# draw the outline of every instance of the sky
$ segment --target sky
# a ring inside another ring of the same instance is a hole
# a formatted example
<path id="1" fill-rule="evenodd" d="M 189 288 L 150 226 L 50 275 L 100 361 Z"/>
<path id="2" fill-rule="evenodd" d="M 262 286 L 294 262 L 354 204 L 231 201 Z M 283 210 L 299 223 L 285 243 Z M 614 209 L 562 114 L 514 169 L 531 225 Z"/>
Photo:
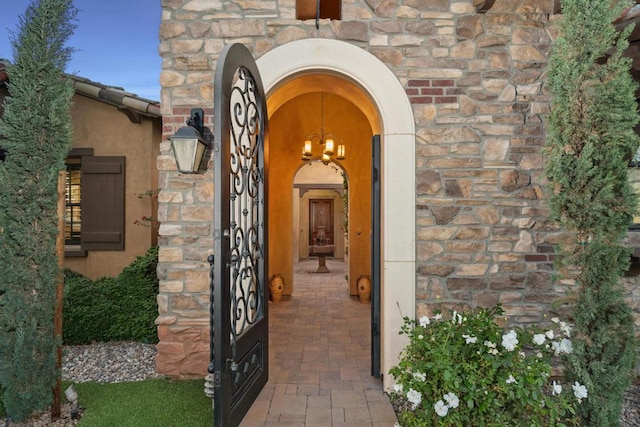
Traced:
<path id="1" fill-rule="evenodd" d="M 75 50 L 65 72 L 106 85 L 120 87 L 141 97 L 156 101 L 160 101 L 160 88 L 159 79 L 161 68 L 161 59 L 158 52 L 159 41 L 158 36 L 161 14 L 161 0 L 73 0 L 74 5 L 78 10 L 75 32 L 68 42 L 68 46 Z M 19 17 L 23 15 L 32 0 L 0 0 L 0 58 L 13 59 L 13 49 L 8 36 L 18 31 Z"/>

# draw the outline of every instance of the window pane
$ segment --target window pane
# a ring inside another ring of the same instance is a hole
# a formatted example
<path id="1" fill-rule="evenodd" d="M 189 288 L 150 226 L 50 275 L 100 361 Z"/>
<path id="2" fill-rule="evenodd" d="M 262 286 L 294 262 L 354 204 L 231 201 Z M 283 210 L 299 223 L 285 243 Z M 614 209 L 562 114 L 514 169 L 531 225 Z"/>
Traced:
<path id="1" fill-rule="evenodd" d="M 80 164 L 68 164 L 67 167 L 66 202 L 65 215 L 65 244 L 80 244 L 81 230 L 81 175 Z"/>

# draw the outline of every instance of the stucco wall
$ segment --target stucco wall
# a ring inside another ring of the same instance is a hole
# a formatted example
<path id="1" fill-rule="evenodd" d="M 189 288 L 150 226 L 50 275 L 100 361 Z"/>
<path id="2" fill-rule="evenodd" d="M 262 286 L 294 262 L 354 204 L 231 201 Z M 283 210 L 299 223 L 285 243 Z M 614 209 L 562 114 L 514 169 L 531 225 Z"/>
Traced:
<path id="1" fill-rule="evenodd" d="M 291 295 L 293 288 L 293 260 L 292 251 L 296 237 L 280 230 L 291 230 L 293 221 L 293 201 L 290 196 L 295 176 L 301 164 L 302 145 L 307 133 L 319 132 L 321 126 L 318 115 L 311 114 L 311 110 L 317 110 L 321 100 L 320 93 L 299 96 L 287 103 L 273 114 L 270 120 L 270 143 L 269 208 L 269 277 L 277 273 L 283 275 L 285 280 L 285 295 Z M 356 280 L 362 274 L 370 275 L 370 255 L 369 240 L 371 201 L 370 189 L 371 179 L 371 142 L 372 132 L 367 120 L 353 104 L 335 95 L 325 94 L 325 131 L 332 132 L 337 141 L 341 141 L 347 146 L 347 159 L 336 162 L 346 173 L 349 183 L 349 215 L 351 222 L 349 229 L 349 286 L 350 294 L 357 295 Z M 342 209 L 341 203 L 336 203 L 333 208 Z M 317 123 L 309 124 L 309 118 L 314 118 Z"/>
<path id="2" fill-rule="evenodd" d="M 88 251 L 85 257 L 65 257 L 64 266 L 93 279 L 105 276 L 116 276 L 138 256 L 143 255 L 151 245 L 157 244 L 157 224 L 156 220 L 157 201 L 155 196 L 137 197 L 151 190 L 156 190 L 158 185 L 158 173 L 156 165 L 162 129 L 160 120 L 143 117 L 141 124 L 132 123 L 126 115 L 115 107 L 76 93 L 73 97 L 71 111 L 73 126 L 73 148 L 93 148 L 95 156 L 126 156 L 125 195 L 125 249 L 121 251 Z M 134 225 L 135 221 L 144 218 L 154 218 L 154 222 L 139 221 L 145 225 Z M 5 95 L 5 91 L 0 91 L 0 106 Z"/>
<path id="3" fill-rule="evenodd" d="M 141 123 L 132 123 L 125 114 L 113 106 L 79 95 L 74 95 L 71 111 L 74 136 L 73 148 L 93 148 L 95 156 L 126 156 L 125 187 L 125 251 L 88 251 L 87 257 L 66 257 L 65 266 L 94 279 L 103 276 L 116 276 L 138 256 L 143 255 L 156 241 L 155 229 L 148 221 L 140 221 L 143 225 L 135 225 L 136 220 L 140 220 L 144 217 L 155 218 L 156 205 L 155 196 L 138 196 L 157 188 L 157 169 L 154 163 L 158 154 L 161 128 L 158 120 L 143 118 Z"/>

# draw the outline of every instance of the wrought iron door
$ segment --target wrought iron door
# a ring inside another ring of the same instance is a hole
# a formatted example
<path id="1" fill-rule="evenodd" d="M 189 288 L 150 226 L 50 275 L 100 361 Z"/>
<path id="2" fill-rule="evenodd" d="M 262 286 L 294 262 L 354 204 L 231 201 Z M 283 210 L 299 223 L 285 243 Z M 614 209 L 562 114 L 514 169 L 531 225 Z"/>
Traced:
<path id="1" fill-rule="evenodd" d="M 381 185 L 380 181 L 381 157 L 380 135 L 374 135 L 372 141 L 372 202 L 371 221 L 372 225 L 371 240 L 371 258 L 372 280 L 371 313 L 371 375 L 376 378 L 380 378 L 380 367 L 381 363 L 380 348 L 380 335 L 381 331 L 380 322 L 381 294 L 381 228 Z"/>
<path id="2" fill-rule="evenodd" d="M 214 86 L 215 93 L 214 104 L 215 156 L 214 170 L 215 190 L 214 223 L 214 254 L 211 258 L 211 360 L 209 371 L 213 380 L 214 426 L 238 426 L 268 379 L 268 347 L 267 260 L 267 198 L 265 150 L 264 144 L 267 131 L 267 115 L 265 95 L 256 64 L 247 48 L 239 43 L 226 46 L 219 57 Z"/>

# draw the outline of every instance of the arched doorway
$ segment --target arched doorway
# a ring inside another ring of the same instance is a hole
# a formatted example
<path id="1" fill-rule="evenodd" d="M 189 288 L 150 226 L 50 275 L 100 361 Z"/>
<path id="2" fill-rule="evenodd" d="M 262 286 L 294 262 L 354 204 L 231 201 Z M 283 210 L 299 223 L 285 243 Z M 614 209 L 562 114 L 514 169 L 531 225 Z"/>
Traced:
<path id="1" fill-rule="evenodd" d="M 294 247 L 293 254 L 293 260 L 294 264 L 302 259 L 322 255 L 322 251 L 318 251 L 313 246 L 322 245 L 326 246 L 326 255 L 343 261 L 347 261 L 348 249 L 348 240 L 345 235 L 348 228 L 348 205 L 345 207 L 345 199 L 348 200 L 348 176 L 340 166 L 330 162 L 325 164 L 320 160 L 309 160 L 302 163 L 294 177 L 292 193 L 293 201 L 293 224 L 292 231 Z"/>
<path id="2" fill-rule="evenodd" d="M 351 93 L 362 93 L 361 89 L 346 79 L 325 73 L 316 73 L 291 78 L 269 96 L 270 132 L 269 141 L 270 161 L 269 184 L 270 190 L 269 221 L 269 232 L 272 237 L 269 249 L 269 275 L 278 274 L 284 276 L 285 284 L 284 295 L 293 295 L 294 288 L 292 259 L 296 258 L 296 245 L 300 239 L 300 232 L 305 233 L 306 227 L 296 227 L 294 203 L 301 201 L 288 199 L 288 192 L 301 168 L 314 170 L 313 165 L 301 159 L 304 141 L 310 133 L 319 132 L 322 126 L 340 143 L 346 147 L 346 159 L 333 159 L 325 165 L 320 165 L 306 185 L 301 184 L 301 196 L 305 196 L 305 189 L 322 190 L 322 169 L 339 169 L 349 177 L 350 218 L 347 239 L 351 250 L 348 259 L 348 291 L 350 295 L 357 295 L 356 279 L 362 275 L 370 275 L 371 181 L 371 140 L 373 133 L 370 117 L 377 117 L 370 103 L 368 107 L 369 114 L 365 114 L 360 107 L 346 97 Z M 336 231 L 340 231 L 338 226 L 329 238 L 334 241 Z M 315 147 L 315 157 L 319 157 L 320 147 Z M 321 114 L 320 101 L 325 105 L 324 114 Z M 289 253 L 282 248 L 292 248 Z"/>
<path id="3" fill-rule="evenodd" d="M 398 352 L 405 344 L 398 334 L 403 323 L 403 315 L 414 316 L 415 305 L 415 128 L 411 106 L 402 86 L 395 76 L 384 64 L 371 54 L 348 43 L 325 39 L 306 39 L 293 42 L 273 49 L 256 61 L 268 96 L 269 111 L 276 111 L 278 107 L 299 94 L 302 86 L 286 85 L 296 77 L 309 76 L 308 82 L 312 83 L 314 75 L 336 76 L 359 90 L 346 89 L 344 96 L 360 109 L 371 121 L 372 132 L 381 134 L 382 146 L 382 231 L 381 254 L 382 277 L 381 300 L 381 364 L 386 386 L 390 385 L 390 378 L 386 373 L 397 361 Z M 276 173 L 277 168 L 272 160 L 270 174 Z M 299 145 L 291 148 L 301 154 Z M 343 90 L 349 85 L 341 85 L 338 90 Z"/>

